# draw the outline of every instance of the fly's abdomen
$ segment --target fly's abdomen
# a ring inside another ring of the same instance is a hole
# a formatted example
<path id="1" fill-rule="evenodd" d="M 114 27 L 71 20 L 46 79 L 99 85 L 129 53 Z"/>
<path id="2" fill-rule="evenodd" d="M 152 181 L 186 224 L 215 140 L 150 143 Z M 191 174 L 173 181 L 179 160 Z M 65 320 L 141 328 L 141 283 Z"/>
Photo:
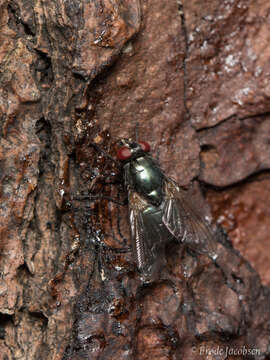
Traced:
<path id="1" fill-rule="evenodd" d="M 164 224 L 162 219 L 163 215 L 163 203 L 161 206 L 157 207 L 153 206 L 149 206 L 143 211 L 143 215 L 147 229 L 147 232 L 156 245 L 157 249 L 160 248 L 160 245 L 165 243 L 172 239 L 173 237 Z"/>

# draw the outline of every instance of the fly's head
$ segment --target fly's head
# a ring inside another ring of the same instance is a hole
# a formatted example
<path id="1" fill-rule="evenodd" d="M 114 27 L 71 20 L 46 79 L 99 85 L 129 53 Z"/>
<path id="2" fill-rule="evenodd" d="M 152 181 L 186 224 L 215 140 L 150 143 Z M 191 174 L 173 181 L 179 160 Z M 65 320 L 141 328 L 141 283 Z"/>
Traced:
<path id="1" fill-rule="evenodd" d="M 146 155 L 150 150 L 150 145 L 146 142 L 142 141 L 134 142 L 133 140 L 129 139 L 121 139 L 119 143 L 120 146 L 117 151 L 117 159 L 124 163 L 126 163 L 136 159 L 139 157 L 142 157 Z"/>

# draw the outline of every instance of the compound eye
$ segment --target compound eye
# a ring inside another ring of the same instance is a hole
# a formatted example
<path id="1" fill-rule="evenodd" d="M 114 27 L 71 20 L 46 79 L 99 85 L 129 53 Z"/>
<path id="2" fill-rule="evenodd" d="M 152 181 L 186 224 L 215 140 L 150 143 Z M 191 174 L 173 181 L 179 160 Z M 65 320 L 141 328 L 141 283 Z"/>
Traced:
<path id="1" fill-rule="evenodd" d="M 132 154 L 129 148 L 124 146 L 125 147 L 122 147 L 117 150 L 117 154 L 116 155 L 118 159 L 119 160 L 123 161 L 128 159 L 130 158 Z"/>
<path id="2" fill-rule="evenodd" d="M 144 141 L 140 141 L 138 142 L 144 152 L 148 152 L 150 151 L 150 147 L 149 143 L 148 143 Z"/>

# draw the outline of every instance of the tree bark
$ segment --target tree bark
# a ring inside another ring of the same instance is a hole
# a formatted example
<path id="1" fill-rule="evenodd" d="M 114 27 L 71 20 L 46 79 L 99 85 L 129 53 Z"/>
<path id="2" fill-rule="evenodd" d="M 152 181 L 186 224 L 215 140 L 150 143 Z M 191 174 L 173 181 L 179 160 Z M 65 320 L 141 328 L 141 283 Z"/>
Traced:
<path id="1" fill-rule="evenodd" d="M 55 1 L 10 0 L 0 2 L 0 60 L 1 64 L 0 79 L 0 269 L 0 359 L 80 360 L 85 359 L 241 359 L 247 357 L 261 360 L 270 358 L 270 272 L 269 268 L 270 184 L 269 176 L 270 158 L 269 84 L 270 52 L 268 25 L 270 5 L 264 0 L 206 1 L 121 0 Z M 118 165 L 114 160 L 117 140 L 124 137 L 135 137 L 136 129 L 141 139 L 149 142 L 165 173 L 181 185 L 190 187 L 190 200 L 203 216 L 213 220 L 218 256 L 215 262 L 205 255 L 195 254 L 181 244 L 168 244 L 159 278 L 148 286 L 143 284 L 132 256 L 127 207 L 109 200 L 124 201 L 126 194 Z M 223 225 L 230 237 L 218 226 L 216 222 Z M 202 185 L 207 204 L 198 184 Z M 243 256 L 247 256 L 256 271 Z"/>

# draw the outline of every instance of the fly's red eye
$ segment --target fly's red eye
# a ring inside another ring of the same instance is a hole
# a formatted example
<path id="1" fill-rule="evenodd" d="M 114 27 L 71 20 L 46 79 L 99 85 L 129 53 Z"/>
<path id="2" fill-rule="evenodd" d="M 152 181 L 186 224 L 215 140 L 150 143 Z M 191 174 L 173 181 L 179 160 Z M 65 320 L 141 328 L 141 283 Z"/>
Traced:
<path id="1" fill-rule="evenodd" d="M 132 154 L 129 148 L 127 147 L 123 147 L 119 148 L 116 155 L 119 161 L 120 160 L 126 160 L 130 158 Z"/>
<path id="2" fill-rule="evenodd" d="M 148 152 L 150 151 L 150 147 L 149 143 L 148 143 L 144 141 L 140 141 L 138 142 L 141 147 L 143 151 Z"/>

